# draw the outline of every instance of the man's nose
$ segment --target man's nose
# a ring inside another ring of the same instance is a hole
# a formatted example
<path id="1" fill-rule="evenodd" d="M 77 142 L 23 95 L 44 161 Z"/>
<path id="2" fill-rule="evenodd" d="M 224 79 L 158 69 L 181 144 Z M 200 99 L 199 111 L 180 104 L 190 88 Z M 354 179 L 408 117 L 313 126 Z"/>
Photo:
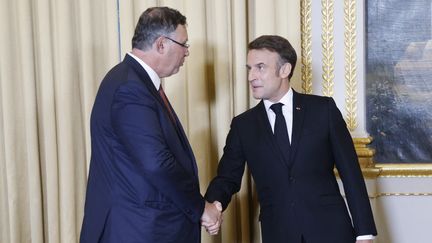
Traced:
<path id="1" fill-rule="evenodd" d="M 254 80 L 255 78 L 256 80 L 256 75 L 254 71 L 251 69 L 248 71 L 248 81 L 250 82 Z"/>

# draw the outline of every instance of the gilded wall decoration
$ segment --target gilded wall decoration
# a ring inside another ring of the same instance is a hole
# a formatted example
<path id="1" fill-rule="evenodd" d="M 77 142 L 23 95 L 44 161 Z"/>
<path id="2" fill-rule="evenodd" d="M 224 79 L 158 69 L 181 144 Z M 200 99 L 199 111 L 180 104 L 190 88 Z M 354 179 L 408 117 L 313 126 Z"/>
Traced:
<path id="1" fill-rule="evenodd" d="M 345 68 L 346 102 L 346 119 L 347 126 L 350 131 L 354 131 L 358 127 L 357 120 L 357 79 L 356 54 L 356 0 L 344 0 L 344 15 L 345 29 L 344 33 L 345 45 L 345 52 L 344 50 L 345 58 Z"/>
<path id="2" fill-rule="evenodd" d="M 322 62 L 322 66 L 323 72 L 322 76 L 323 80 L 323 95 L 332 97 L 334 93 L 334 32 L 334 0 L 321 0 L 322 8 L 321 12 L 322 14 L 322 36 L 321 34 L 322 42 L 322 56 L 323 54 Z"/>
<path id="3" fill-rule="evenodd" d="M 312 27 L 311 20 L 312 22 L 311 0 L 301 0 L 301 59 L 302 65 L 301 69 L 302 79 L 302 85 L 303 93 L 312 94 Z"/>

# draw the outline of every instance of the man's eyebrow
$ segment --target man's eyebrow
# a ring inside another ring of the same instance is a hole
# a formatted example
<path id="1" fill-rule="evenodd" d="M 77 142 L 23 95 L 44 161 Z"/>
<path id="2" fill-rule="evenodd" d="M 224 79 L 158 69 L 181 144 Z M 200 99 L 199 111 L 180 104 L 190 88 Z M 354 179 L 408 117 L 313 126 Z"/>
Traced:
<path id="1" fill-rule="evenodd" d="M 259 63 L 251 65 L 248 64 L 244 65 L 248 68 L 251 68 L 252 66 L 257 67 L 261 66 L 265 66 L 266 64 L 262 62 Z"/>

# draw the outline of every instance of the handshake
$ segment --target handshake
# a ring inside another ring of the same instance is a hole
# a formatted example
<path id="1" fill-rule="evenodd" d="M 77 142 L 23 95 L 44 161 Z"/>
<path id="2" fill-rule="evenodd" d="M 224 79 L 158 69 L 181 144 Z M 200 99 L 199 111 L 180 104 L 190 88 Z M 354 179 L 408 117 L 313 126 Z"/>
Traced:
<path id="1" fill-rule="evenodd" d="M 218 201 L 216 201 L 212 203 L 210 203 L 206 201 L 205 204 L 205 208 L 203 214 L 201 218 L 201 224 L 206 230 L 210 235 L 214 235 L 218 234 L 221 225 L 223 220 L 222 215 L 222 209 L 223 211 L 222 204 Z"/>

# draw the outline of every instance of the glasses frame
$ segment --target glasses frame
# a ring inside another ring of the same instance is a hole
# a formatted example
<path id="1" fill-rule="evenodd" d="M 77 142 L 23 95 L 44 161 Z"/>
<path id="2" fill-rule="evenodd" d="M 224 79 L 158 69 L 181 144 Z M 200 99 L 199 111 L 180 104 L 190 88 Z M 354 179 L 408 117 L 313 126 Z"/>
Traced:
<path id="1" fill-rule="evenodd" d="M 177 44 L 187 49 L 190 47 L 190 44 L 185 43 L 181 43 L 169 37 L 165 36 L 162 36 L 165 38 L 175 43 L 176 44 Z"/>

